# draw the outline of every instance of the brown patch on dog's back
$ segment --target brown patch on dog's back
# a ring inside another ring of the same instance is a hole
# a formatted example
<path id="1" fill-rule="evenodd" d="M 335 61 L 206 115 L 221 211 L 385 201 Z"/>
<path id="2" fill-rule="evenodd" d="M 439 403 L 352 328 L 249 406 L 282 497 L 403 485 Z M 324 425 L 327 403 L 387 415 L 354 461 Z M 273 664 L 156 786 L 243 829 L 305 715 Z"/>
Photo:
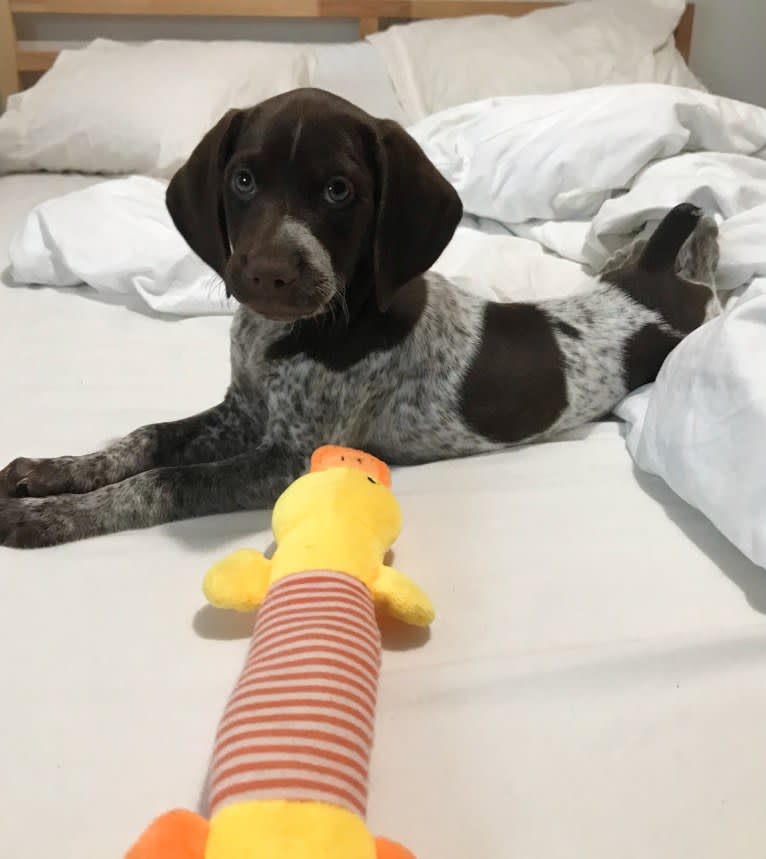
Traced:
<path id="1" fill-rule="evenodd" d="M 467 374 L 463 385 L 460 408 L 466 423 L 474 430 L 494 441 L 505 444 L 517 443 L 547 431 L 567 407 L 567 397 L 563 355 L 557 343 L 549 316 L 540 308 L 531 304 L 515 303 L 490 303 L 486 307 L 483 334 L 479 350 Z"/>

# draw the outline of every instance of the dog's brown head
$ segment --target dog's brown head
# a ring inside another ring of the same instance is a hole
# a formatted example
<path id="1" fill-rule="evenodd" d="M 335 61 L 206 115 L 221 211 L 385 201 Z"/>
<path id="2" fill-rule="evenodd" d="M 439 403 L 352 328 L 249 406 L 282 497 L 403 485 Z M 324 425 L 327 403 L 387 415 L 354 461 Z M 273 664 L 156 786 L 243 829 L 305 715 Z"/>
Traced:
<path id="1" fill-rule="evenodd" d="M 289 321 L 319 315 L 338 297 L 359 306 L 373 292 L 379 308 L 385 311 L 400 288 L 433 265 L 451 237 L 463 212 L 459 198 L 410 136 L 394 122 L 375 119 L 347 102 L 321 90 L 301 89 L 276 97 L 248 110 L 231 110 L 210 130 L 169 184 L 166 199 L 171 217 L 191 248 L 224 279 L 228 293 L 269 319 Z"/>

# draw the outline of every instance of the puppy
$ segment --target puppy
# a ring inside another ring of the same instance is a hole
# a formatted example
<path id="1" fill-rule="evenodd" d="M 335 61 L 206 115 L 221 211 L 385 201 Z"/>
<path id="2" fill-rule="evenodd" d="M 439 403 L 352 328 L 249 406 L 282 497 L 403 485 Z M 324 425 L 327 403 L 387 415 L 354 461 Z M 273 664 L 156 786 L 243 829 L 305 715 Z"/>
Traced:
<path id="1" fill-rule="evenodd" d="M 16 459 L 0 473 L 0 544 L 32 548 L 184 518 L 266 506 L 305 468 L 312 449 L 326 442 L 365 448 L 397 466 L 475 454 L 549 436 L 606 414 L 629 390 L 653 380 L 669 351 L 716 310 L 713 281 L 718 255 L 716 226 L 695 207 L 683 204 L 670 212 L 647 243 L 633 247 L 611 262 L 585 293 L 538 304 L 485 302 L 427 271 L 448 243 L 463 213 L 458 196 L 404 130 L 393 122 L 375 119 L 341 99 L 317 90 L 296 90 L 246 110 L 230 111 L 210 130 L 169 184 L 166 206 L 189 246 L 221 276 L 227 292 L 240 302 L 231 331 L 231 382 L 221 404 L 188 419 L 142 427 L 100 453 L 44 460 Z"/>

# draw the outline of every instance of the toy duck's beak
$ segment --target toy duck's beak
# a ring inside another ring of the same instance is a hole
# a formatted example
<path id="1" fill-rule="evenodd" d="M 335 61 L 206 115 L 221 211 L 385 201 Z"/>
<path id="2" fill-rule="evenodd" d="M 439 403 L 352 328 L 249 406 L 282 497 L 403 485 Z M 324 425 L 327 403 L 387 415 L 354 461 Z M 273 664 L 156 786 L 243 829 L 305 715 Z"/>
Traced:
<path id="1" fill-rule="evenodd" d="M 398 844 L 382 838 L 376 838 L 376 855 L 377 859 L 415 859 L 415 856 L 409 850 Z"/>
<path id="2" fill-rule="evenodd" d="M 167 813 L 154 820 L 126 855 L 124 859 L 204 859 L 209 828 L 209 822 L 199 815 L 185 810 L 176 810 Z"/>
<path id="3" fill-rule="evenodd" d="M 391 487 L 391 476 L 389 468 L 384 462 L 365 452 L 341 446 L 327 445 L 317 449 L 312 456 L 310 471 L 316 472 L 339 467 L 353 468 L 363 472 L 379 483 L 389 488 Z"/>

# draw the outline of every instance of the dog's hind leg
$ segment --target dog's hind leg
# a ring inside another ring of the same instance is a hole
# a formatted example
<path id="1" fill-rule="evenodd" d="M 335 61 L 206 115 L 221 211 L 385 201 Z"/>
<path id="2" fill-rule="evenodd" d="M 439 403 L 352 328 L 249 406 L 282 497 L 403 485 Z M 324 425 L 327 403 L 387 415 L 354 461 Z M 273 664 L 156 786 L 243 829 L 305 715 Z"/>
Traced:
<path id="1" fill-rule="evenodd" d="M 648 239 L 643 236 L 638 237 L 608 258 L 598 273 L 602 278 L 623 270 L 635 268 L 648 272 L 654 272 L 674 269 L 684 279 L 714 288 L 714 274 L 719 260 L 718 228 L 714 219 L 692 204 L 684 203 L 671 210 Z"/>
<path id="2" fill-rule="evenodd" d="M 685 203 L 676 206 L 665 216 L 649 239 L 637 263 L 637 269 L 647 273 L 674 271 L 681 249 L 696 229 L 703 218 L 703 211 L 693 204 Z"/>

